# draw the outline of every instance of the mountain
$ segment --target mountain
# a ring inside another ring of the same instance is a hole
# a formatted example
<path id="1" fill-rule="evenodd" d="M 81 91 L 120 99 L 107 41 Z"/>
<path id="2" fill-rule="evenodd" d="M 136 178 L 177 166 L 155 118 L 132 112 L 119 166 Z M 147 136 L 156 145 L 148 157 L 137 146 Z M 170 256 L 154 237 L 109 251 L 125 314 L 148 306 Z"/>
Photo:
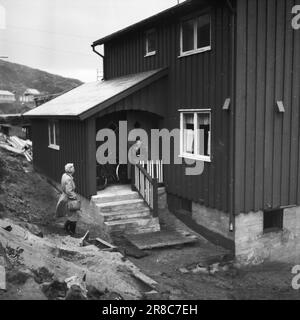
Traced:
<path id="1" fill-rule="evenodd" d="M 12 63 L 0 60 L 0 89 L 4 90 L 15 91 L 19 95 L 23 94 L 27 88 L 33 88 L 45 93 L 52 94 L 59 93 L 76 87 L 82 83 L 81 81 L 74 79 L 67 78 L 36 69 L 31 68 L 23 65 Z"/>
<path id="2" fill-rule="evenodd" d="M 67 91 L 78 86 L 82 84 L 82 82 L 75 79 L 67 78 L 36 69 L 35 69 L 22 65 L 5 61 L 0 59 L 0 90 L 7 90 L 13 92 L 15 92 L 17 97 L 23 94 L 25 90 L 29 88 L 33 88 L 38 90 L 44 94 L 55 94 Z M 11 105 L 11 113 L 12 112 L 21 112 L 26 110 L 26 106 L 21 107 L 20 103 L 15 103 L 17 104 Z M 7 109 L 10 109 L 10 106 L 5 106 L 0 104 L 0 113 L 7 113 Z"/>

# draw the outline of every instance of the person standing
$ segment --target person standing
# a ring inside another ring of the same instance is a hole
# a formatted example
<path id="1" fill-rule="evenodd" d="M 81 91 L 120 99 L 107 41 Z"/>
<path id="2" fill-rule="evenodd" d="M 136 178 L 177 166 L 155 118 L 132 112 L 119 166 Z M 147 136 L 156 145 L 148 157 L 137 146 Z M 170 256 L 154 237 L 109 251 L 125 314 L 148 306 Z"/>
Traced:
<path id="1" fill-rule="evenodd" d="M 80 202 L 76 193 L 75 192 L 75 188 L 76 188 L 73 176 L 75 172 L 74 164 L 70 163 L 65 165 L 65 172 L 62 176 L 61 181 L 61 185 L 62 193 L 58 201 L 56 208 L 56 217 L 65 217 L 66 219 L 64 226 L 64 228 L 70 235 L 75 235 L 77 223 L 79 219 L 80 213 Z"/>

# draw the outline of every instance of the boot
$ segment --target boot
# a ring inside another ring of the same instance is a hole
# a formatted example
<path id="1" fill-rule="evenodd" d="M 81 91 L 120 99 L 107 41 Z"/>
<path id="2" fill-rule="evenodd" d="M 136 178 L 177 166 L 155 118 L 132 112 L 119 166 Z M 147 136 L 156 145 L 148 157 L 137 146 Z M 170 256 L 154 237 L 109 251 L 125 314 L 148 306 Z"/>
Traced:
<path id="1" fill-rule="evenodd" d="M 70 231 L 72 235 L 75 235 L 76 233 L 76 228 L 77 222 L 70 222 Z"/>
<path id="2" fill-rule="evenodd" d="M 68 220 L 67 220 L 64 225 L 64 229 L 68 234 L 70 231 L 70 223 L 72 223 Z"/>

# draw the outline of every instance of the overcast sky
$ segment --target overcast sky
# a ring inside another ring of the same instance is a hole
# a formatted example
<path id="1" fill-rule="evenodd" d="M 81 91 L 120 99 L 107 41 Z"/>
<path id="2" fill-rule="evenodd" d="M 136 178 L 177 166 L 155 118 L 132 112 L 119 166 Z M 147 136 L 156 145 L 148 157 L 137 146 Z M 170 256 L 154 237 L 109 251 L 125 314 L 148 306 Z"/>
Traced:
<path id="1" fill-rule="evenodd" d="M 101 65 L 101 59 L 93 53 L 90 46 L 93 41 L 165 9 L 177 4 L 177 0 L 0 0 L 0 56 L 9 56 L 8 61 L 24 64 L 29 66 L 65 76 L 79 79 L 86 82 L 96 80 L 96 71 Z"/>

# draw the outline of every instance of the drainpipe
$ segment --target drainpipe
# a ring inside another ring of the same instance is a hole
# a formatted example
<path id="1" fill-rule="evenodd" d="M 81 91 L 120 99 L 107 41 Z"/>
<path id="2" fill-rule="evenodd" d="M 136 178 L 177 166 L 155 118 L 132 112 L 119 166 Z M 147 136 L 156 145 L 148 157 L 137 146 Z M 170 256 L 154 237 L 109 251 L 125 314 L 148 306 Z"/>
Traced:
<path id="1" fill-rule="evenodd" d="M 93 52 L 94 52 L 98 55 L 103 59 L 103 76 L 102 80 L 105 80 L 105 63 L 104 59 L 105 59 L 104 55 L 103 55 L 95 49 L 96 45 L 91 45 L 92 47 Z"/>
<path id="2" fill-rule="evenodd" d="M 230 151 L 232 155 L 233 163 L 230 172 L 230 182 L 231 180 L 230 189 L 230 194 L 231 192 L 230 201 L 231 203 L 229 212 L 230 216 L 229 228 L 230 232 L 235 232 L 235 191 L 234 182 L 235 176 L 234 171 L 235 163 L 234 152 L 235 148 L 234 144 L 235 138 L 234 140 L 235 134 L 235 110 L 236 106 L 235 99 L 235 77 L 236 65 L 235 67 L 236 59 L 235 49 L 236 47 L 236 36 L 235 32 L 236 28 L 236 11 L 231 1 L 232 0 L 226 0 L 227 7 L 228 7 L 231 13 L 231 87 L 230 92 L 232 104 L 231 113 L 231 135 L 232 139 L 231 144 L 231 149 Z"/>

